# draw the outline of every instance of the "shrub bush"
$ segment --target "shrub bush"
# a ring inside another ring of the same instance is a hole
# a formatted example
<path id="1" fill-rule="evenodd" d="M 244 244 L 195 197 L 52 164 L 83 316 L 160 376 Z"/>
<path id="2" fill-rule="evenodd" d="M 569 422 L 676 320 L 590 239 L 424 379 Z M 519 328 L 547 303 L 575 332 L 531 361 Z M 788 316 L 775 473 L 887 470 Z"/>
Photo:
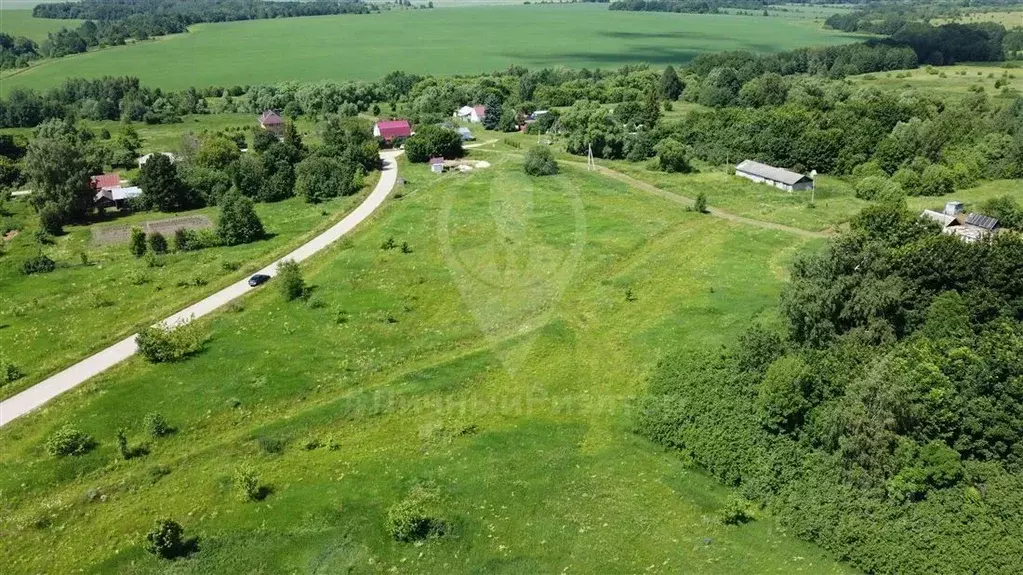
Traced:
<path id="1" fill-rule="evenodd" d="M 55 262 L 42 253 L 23 261 L 21 265 L 21 274 L 28 275 L 39 273 L 48 273 L 54 271 L 56 267 Z"/>
<path id="2" fill-rule="evenodd" d="M 58 457 L 83 455 L 95 447 L 95 441 L 91 436 L 83 432 L 71 424 L 67 424 L 56 431 L 45 441 L 45 449 L 50 455 Z"/>
<path id="3" fill-rule="evenodd" d="M 428 508 L 437 498 L 436 492 L 418 485 L 412 491 L 408 497 L 389 508 L 387 515 L 387 522 L 388 530 L 394 540 L 402 542 L 412 542 L 442 536 L 448 531 L 447 523 L 443 520 L 433 516 Z"/>
<path id="4" fill-rule="evenodd" d="M 143 357 L 152 363 L 177 361 L 202 350 L 205 340 L 196 323 L 192 322 L 167 329 L 160 327 L 149 327 L 142 329 L 136 337 L 136 342 Z"/>
<path id="5" fill-rule="evenodd" d="M 546 176 L 558 174 L 559 167 L 550 148 L 538 146 L 532 148 L 526 153 L 523 165 L 525 173 L 532 176 Z"/>
<path id="6" fill-rule="evenodd" d="M 39 213 L 40 227 L 49 234 L 56 236 L 63 234 L 63 227 L 64 221 L 62 216 L 57 208 L 51 205 L 47 205 L 42 208 Z"/>
<path id="7" fill-rule="evenodd" d="M 165 559 L 171 559 L 182 555 L 187 547 L 183 539 L 184 531 L 180 524 L 170 519 L 157 520 L 153 528 L 146 536 L 146 551 Z"/>
<path id="8" fill-rule="evenodd" d="M 169 435 L 173 430 L 164 417 L 160 413 L 153 412 L 146 415 L 143 420 L 143 426 L 150 436 L 156 438 L 163 437 Z"/>
<path id="9" fill-rule="evenodd" d="M 229 193 L 223 198 L 217 223 L 216 234 L 219 243 L 230 246 L 253 242 L 264 237 L 265 231 L 262 223 L 256 214 L 251 200 L 238 193 Z"/>
<path id="10" fill-rule="evenodd" d="M 694 211 L 701 213 L 708 213 L 707 200 L 707 195 L 703 192 L 699 192 L 694 202 Z"/>
<path id="11" fill-rule="evenodd" d="M 667 138 L 659 142 L 654 148 L 658 155 L 658 168 L 662 171 L 673 173 L 688 173 L 692 171 L 688 156 L 689 152 L 686 146 L 672 138 Z"/>
<path id="12" fill-rule="evenodd" d="M 5 356 L 0 355 L 0 387 L 21 378 L 23 374 L 17 366 Z"/>
<path id="13" fill-rule="evenodd" d="M 234 479 L 234 483 L 240 498 L 244 502 L 248 502 L 261 500 L 264 496 L 264 490 L 259 484 L 259 478 L 254 468 L 249 465 L 245 464 L 236 469 Z"/>
<path id="14" fill-rule="evenodd" d="M 130 232 L 129 247 L 130 253 L 136 257 L 141 257 L 146 254 L 147 248 L 146 234 L 140 227 L 133 227 Z"/>
<path id="15" fill-rule="evenodd" d="M 149 249 L 156 254 L 163 254 L 167 252 L 168 245 L 164 236 L 158 232 L 149 235 Z"/>
<path id="16" fill-rule="evenodd" d="M 287 301 L 291 301 L 303 296 L 306 290 L 306 286 L 301 274 L 301 271 L 297 263 L 292 260 L 287 260 L 282 262 L 278 265 L 277 282 L 282 297 Z"/>

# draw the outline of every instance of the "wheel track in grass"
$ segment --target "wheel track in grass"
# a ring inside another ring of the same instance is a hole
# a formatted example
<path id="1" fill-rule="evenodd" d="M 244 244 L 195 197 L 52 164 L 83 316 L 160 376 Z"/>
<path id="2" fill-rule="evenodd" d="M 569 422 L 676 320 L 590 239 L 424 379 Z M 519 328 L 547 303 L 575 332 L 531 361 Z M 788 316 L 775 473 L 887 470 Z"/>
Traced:
<path id="1" fill-rule="evenodd" d="M 738 223 L 788 233 L 808 238 L 825 238 L 832 237 L 834 233 L 805 230 L 791 226 L 742 216 L 716 208 L 708 208 L 707 215 Z M 693 208 L 695 204 L 694 199 L 666 190 L 612 169 L 597 165 L 596 172 L 601 175 L 619 181 L 639 190 L 643 191 L 689 208 Z M 485 148 L 484 146 L 495 142 L 492 140 L 475 145 L 465 146 L 477 151 L 507 155 L 522 158 L 523 154 Z M 587 168 L 587 163 L 569 160 L 557 160 L 561 163 L 583 169 Z"/>

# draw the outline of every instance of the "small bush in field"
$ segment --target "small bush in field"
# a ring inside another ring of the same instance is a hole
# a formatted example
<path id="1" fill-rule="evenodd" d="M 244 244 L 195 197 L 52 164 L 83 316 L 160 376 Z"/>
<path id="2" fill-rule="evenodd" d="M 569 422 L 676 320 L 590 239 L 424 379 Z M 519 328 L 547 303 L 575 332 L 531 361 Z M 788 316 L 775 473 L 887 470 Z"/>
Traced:
<path id="1" fill-rule="evenodd" d="M 442 537 L 448 530 L 447 522 L 435 516 L 433 509 L 437 500 L 437 491 L 418 486 L 412 490 L 409 496 L 389 508 L 387 516 L 387 525 L 389 532 L 394 540 L 402 542 L 410 542 L 419 541 L 429 538 Z"/>
<path id="2" fill-rule="evenodd" d="M 533 176 L 546 176 L 558 174 L 559 167 L 550 148 L 538 146 L 530 149 L 526 154 L 524 159 L 523 168 L 526 174 Z"/>
<path id="3" fill-rule="evenodd" d="M 240 498 L 244 502 L 259 501 L 265 497 L 267 490 L 259 485 L 259 478 L 254 468 L 246 464 L 236 468 L 234 482 Z"/>
<path id="4" fill-rule="evenodd" d="M 186 553 L 189 546 L 185 541 L 183 528 L 175 521 L 167 519 L 157 520 L 152 530 L 146 536 L 146 551 L 165 559 L 172 559 Z"/>
<path id="5" fill-rule="evenodd" d="M 745 499 L 738 497 L 732 497 L 721 512 L 721 522 L 726 525 L 738 525 L 751 522 L 754 518 L 750 510 L 750 503 Z"/>
<path id="6" fill-rule="evenodd" d="M 136 257 L 141 257 L 145 255 L 147 251 L 146 233 L 140 227 L 133 227 L 130 232 L 129 247 L 130 253 Z"/>
<path id="7" fill-rule="evenodd" d="M 170 434 L 173 430 L 165 418 L 159 413 L 154 412 L 146 415 L 143 421 L 143 425 L 149 435 L 155 438 L 163 437 Z"/>
<path id="8" fill-rule="evenodd" d="M 167 252 L 168 248 L 168 244 L 166 238 L 158 232 L 156 232 L 149 236 L 149 249 L 156 254 L 163 254 Z"/>
<path id="9" fill-rule="evenodd" d="M 4 356 L 0 355 L 0 387 L 21 378 L 23 374 L 19 368 L 14 363 Z"/>
<path id="10" fill-rule="evenodd" d="M 281 294 L 286 301 L 291 301 L 299 298 L 303 296 L 306 290 L 304 279 L 302 278 L 301 271 L 297 263 L 291 260 L 280 262 L 278 266 L 277 284 Z"/>
<path id="11" fill-rule="evenodd" d="M 139 351 L 149 362 L 154 363 L 177 361 L 202 350 L 206 338 L 199 330 L 198 326 L 193 322 L 165 330 L 161 327 L 147 327 L 140 331 L 136 338 Z"/>
<path id="12" fill-rule="evenodd" d="M 51 455 L 56 457 L 69 456 L 76 456 L 85 454 L 95 447 L 95 442 L 91 436 L 83 432 L 73 425 L 68 424 L 58 430 L 46 440 L 45 447 L 46 451 Z"/>
<path id="13" fill-rule="evenodd" d="M 48 273 L 53 271 L 57 268 L 55 262 L 47 256 L 40 253 L 36 256 L 30 258 L 22 262 L 21 269 L 22 274 L 26 275 L 30 275 L 38 273 Z"/>

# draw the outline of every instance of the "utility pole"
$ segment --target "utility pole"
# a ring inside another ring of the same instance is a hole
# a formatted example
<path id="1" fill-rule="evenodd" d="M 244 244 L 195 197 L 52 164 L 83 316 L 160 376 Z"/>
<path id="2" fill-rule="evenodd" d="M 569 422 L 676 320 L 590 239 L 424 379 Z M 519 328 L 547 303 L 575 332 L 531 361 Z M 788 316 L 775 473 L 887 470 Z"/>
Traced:
<path id="1" fill-rule="evenodd" d="M 593 156 L 592 151 L 592 145 L 588 143 L 588 171 L 596 171 L 597 169 Z"/>
<path id="2" fill-rule="evenodd" d="M 815 194 L 816 178 L 818 174 L 816 170 L 811 170 L 810 175 L 812 183 L 811 188 L 811 200 L 810 204 L 813 205 L 815 200 Z"/>

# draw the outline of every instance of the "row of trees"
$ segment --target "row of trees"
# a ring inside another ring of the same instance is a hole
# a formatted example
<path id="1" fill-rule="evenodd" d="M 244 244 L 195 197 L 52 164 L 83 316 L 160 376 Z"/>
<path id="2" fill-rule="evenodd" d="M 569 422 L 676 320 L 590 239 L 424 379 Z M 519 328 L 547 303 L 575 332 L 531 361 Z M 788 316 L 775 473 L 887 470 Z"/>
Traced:
<path id="1" fill-rule="evenodd" d="M 185 136 L 177 162 L 161 154 L 152 155 L 141 169 L 136 183 L 144 193 L 134 201 L 134 208 L 173 212 L 210 205 L 220 205 L 225 211 L 235 195 L 259 202 L 274 202 L 299 194 L 314 203 L 355 192 L 361 188 L 364 175 L 380 167 L 377 145 L 367 124 L 354 119 L 331 117 L 325 125 L 322 145 L 309 150 L 293 125 L 287 124 L 280 139 L 268 132 L 257 130 L 253 135 L 252 153 L 244 154 L 239 150 L 247 144 L 241 134 L 205 133 L 197 137 Z M 110 148 L 95 138 L 92 132 L 66 120 L 50 120 L 38 127 L 28 145 L 24 160 L 24 174 L 34 191 L 31 197 L 46 230 L 59 234 L 63 225 L 86 220 L 93 209 L 95 191 L 90 178 L 110 163 Z M 126 154 L 135 157 L 131 149 L 139 145 L 138 136 L 131 125 L 126 125 L 114 141 L 114 147 L 127 147 Z"/>
<path id="2" fill-rule="evenodd" d="M 638 421 L 640 431 L 664 445 L 682 450 L 723 482 L 739 486 L 745 496 L 772 509 L 789 528 L 869 572 L 1019 572 L 1023 567 L 1023 368 L 1017 351 L 1023 342 L 1023 292 L 1017 279 L 1023 274 L 1023 239 L 1011 233 L 992 241 L 969 244 L 942 234 L 896 202 L 871 206 L 853 222 L 851 232 L 831 241 L 827 249 L 798 259 L 780 305 L 788 327 L 782 333 L 755 327 L 734 342 L 726 353 L 695 354 L 688 349 L 662 362 Z"/>
<path id="3" fill-rule="evenodd" d="M 176 93 L 141 86 L 137 77 L 104 77 L 97 79 L 76 78 L 65 80 L 61 86 L 42 92 L 31 90 L 13 89 L 5 100 L 0 101 L 0 127 L 34 127 L 50 119 L 78 118 L 94 120 L 116 120 L 139 121 L 151 124 L 180 123 L 182 115 L 210 113 L 205 97 L 211 95 L 208 91 L 201 92 L 192 87 Z"/>
<path id="4" fill-rule="evenodd" d="M 101 21 L 123 20 L 139 15 L 161 14 L 180 18 L 186 24 L 308 16 L 355 13 L 367 13 L 376 9 L 375 5 L 357 0 L 330 1 L 326 0 L 314 0 L 300 3 L 258 0 L 82 0 L 74 2 L 60 2 L 39 4 L 34 7 L 32 16 L 40 18 L 96 20 Z"/>

